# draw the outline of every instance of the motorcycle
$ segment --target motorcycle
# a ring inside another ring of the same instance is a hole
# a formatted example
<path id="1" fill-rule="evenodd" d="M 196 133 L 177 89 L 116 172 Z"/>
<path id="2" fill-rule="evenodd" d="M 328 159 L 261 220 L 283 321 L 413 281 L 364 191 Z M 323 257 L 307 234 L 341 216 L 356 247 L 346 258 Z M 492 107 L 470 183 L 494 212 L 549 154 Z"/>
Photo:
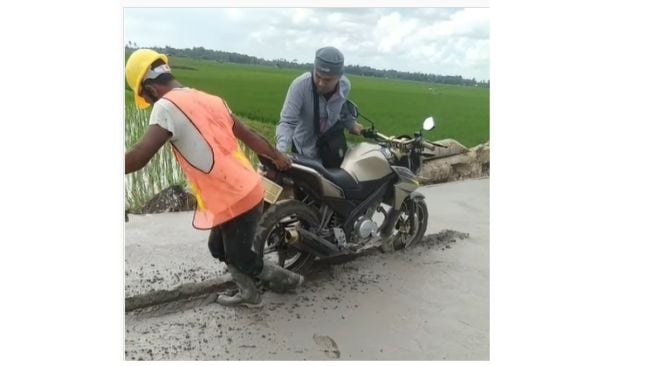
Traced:
<path id="1" fill-rule="evenodd" d="M 365 130 L 364 137 L 374 142 L 363 142 L 348 150 L 339 169 L 325 169 L 319 161 L 299 155 L 293 155 L 291 168 L 286 171 L 278 171 L 269 159 L 260 156 L 259 172 L 263 175 L 266 187 L 266 208 L 259 222 L 254 242 L 254 249 L 283 267 L 299 273 L 306 273 L 317 258 L 325 258 L 358 253 L 370 247 L 379 247 L 384 251 L 393 251 L 407 247 L 421 240 L 427 228 L 428 210 L 422 193 L 416 191 L 420 184 L 416 175 L 422 165 L 424 156 L 428 156 L 435 146 L 445 147 L 426 140 L 422 132 L 431 130 L 436 126 L 433 117 L 426 118 L 420 130 L 412 135 L 386 136 L 375 130 L 373 121 L 361 115 L 356 105 L 350 101 L 346 102 L 355 117 L 361 117 L 371 123 L 371 127 Z M 277 201 L 281 189 L 293 189 L 294 198 Z"/>

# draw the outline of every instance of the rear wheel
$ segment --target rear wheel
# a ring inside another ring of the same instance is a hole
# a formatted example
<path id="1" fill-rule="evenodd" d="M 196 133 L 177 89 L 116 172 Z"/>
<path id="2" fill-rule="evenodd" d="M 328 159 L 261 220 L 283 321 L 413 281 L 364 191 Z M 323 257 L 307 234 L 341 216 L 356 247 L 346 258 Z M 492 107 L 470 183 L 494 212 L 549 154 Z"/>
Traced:
<path id="1" fill-rule="evenodd" d="M 393 232 L 394 238 L 393 243 L 394 249 L 398 250 L 417 243 L 422 240 L 425 233 L 428 221 L 428 212 L 426 204 L 421 200 L 415 200 L 408 198 L 402 204 L 400 209 L 401 211 Z"/>
<path id="2" fill-rule="evenodd" d="M 263 257 L 268 260 L 272 261 L 282 267 L 297 273 L 306 273 L 314 261 L 315 256 L 309 253 L 304 252 L 292 246 L 288 245 L 286 237 L 286 228 L 296 227 L 300 227 L 304 229 L 317 228 L 320 222 L 318 214 L 316 210 L 305 204 L 296 200 L 285 200 L 270 206 L 263 214 L 258 226 L 254 241 L 254 247 L 258 253 L 263 252 Z"/>

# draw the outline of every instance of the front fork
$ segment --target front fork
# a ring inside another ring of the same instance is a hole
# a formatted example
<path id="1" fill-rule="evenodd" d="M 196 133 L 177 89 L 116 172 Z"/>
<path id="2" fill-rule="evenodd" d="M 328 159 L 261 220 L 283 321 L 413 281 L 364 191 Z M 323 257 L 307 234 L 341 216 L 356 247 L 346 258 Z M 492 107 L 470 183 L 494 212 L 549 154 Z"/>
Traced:
<path id="1" fill-rule="evenodd" d="M 405 199 L 410 199 L 410 204 L 408 205 L 408 213 L 410 218 L 416 218 L 416 201 L 424 200 L 425 196 L 421 193 L 415 191 L 411 192 L 403 191 L 399 196 L 397 190 L 399 189 L 395 185 L 395 202 L 386 216 L 386 219 L 380 231 L 381 236 L 385 238 L 389 237 L 393 231 L 401 214 L 401 207 Z"/>

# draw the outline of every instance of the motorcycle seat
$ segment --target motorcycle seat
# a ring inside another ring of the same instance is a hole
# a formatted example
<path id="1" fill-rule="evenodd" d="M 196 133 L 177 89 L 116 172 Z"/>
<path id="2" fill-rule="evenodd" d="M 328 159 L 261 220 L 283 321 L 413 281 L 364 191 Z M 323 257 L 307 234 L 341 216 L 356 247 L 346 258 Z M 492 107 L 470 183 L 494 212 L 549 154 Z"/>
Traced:
<path id="1" fill-rule="evenodd" d="M 319 160 L 313 159 L 300 155 L 295 155 L 291 158 L 294 163 L 314 169 L 321 175 L 338 186 L 345 190 L 355 189 L 358 185 L 356 181 L 349 173 L 342 169 L 338 168 L 331 168 L 329 169 L 325 168 Z"/>

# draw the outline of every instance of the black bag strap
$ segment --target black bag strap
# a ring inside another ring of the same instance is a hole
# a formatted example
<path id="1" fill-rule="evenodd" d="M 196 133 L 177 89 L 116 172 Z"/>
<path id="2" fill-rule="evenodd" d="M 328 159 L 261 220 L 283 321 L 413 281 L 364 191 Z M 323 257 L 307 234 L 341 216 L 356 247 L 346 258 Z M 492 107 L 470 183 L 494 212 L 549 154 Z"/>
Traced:
<path id="1" fill-rule="evenodd" d="M 319 118 L 320 120 L 319 103 L 318 96 L 315 87 L 314 81 L 313 72 L 311 72 L 311 82 L 313 98 L 314 108 L 314 126 L 315 132 L 319 139 L 320 133 L 320 125 Z"/>

